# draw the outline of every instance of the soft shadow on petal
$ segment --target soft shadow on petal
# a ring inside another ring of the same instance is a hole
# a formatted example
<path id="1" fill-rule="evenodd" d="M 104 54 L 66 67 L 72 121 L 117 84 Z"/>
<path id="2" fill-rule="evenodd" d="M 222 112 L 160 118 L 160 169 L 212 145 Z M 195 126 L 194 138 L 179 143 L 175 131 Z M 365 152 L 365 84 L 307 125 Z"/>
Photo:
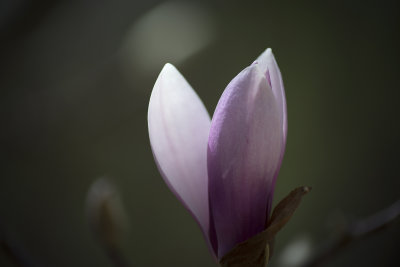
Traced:
<path id="1" fill-rule="evenodd" d="M 218 104 L 212 121 L 208 146 L 208 163 L 210 210 L 214 223 L 211 227 L 215 230 L 218 246 L 218 259 L 229 251 L 238 243 L 243 241 L 264 230 L 271 199 L 270 197 L 272 184 L 280 164 L 280 156 L 282 149 L 282 141 L 283 129 L 280 108 L 265 75 L 256 62 L 244 70 L 229 83 Z"/>
<path id="2" fill-rule="evenodd" d="M 150 99 L 148 113 L 148 124 L 151 147 L 159 170 L 168 186 L 195 218 L 201 227 L 204 234 L 209 243 L 209 216 L 207 162 L 207 144 L 210 125 L 210 118 L 206 109 L 198 96 L 177 69 L 172 64 L 166 64 L 162 70 L 154 86 Z"/>

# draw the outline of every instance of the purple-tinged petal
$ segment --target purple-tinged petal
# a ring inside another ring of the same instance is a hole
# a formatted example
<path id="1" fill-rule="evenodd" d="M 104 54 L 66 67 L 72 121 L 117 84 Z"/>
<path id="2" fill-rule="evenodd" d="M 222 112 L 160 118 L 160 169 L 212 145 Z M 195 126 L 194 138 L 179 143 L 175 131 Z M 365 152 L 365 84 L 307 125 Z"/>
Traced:
<path id="1" fill-rule="evenodd" d="M 148 124 L 151 147 L 159 170 L 170 189 L 195 218 L 201 227 L 204 234 L 209 244 L 209 215 L 208 192 L 207 159 L 207 144 L 210 126 L 210 117 L 202 102 L 190 85 L 173 65 L 167 63 L 162 70 L 154 86 L 150 99 L 148 113 Z"/>
<path id="2" fill-rule="evenodd" d="M 281 158 L 283 129 L 281 115 L 281 109 L 265 75 L 265 74 L 256 62 L 236 76 L 227 87 L 219 101 L 212 120 L 208 145 L 208 162 L 210 215 L 213 219 L 211 227 L 215 232 L 218 244 L 218 258 L 222 257 L 237 244 L 264 230 L 271 203 L 272 185 L 279 167 Z M 274 84 L 273 76 L 271 76 L 272 85 Z"/>

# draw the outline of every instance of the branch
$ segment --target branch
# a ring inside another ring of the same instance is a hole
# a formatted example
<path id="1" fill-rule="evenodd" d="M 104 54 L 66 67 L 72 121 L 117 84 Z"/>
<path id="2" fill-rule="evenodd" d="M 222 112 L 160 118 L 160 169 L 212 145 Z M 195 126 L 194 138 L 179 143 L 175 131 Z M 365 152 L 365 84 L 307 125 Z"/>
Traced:
<path id="1" fill-rule="evenodd" d="M 349 225 L 339 236 L 339 237 L 332 241 L 332 240 L 323 245 L 319 252 L 310 258 L 305 264 L 301 265 L 301 267 L 315 267 L 320 266 L 328 260 L 335 256 L 338 252 L 354 241 L 358 241 L 364 238 L 385 228 L 396 221 L 400 216 L 400 200 L 399 200 L 393 204 L 385 209 L 365 219 L 357 221 Z"/>

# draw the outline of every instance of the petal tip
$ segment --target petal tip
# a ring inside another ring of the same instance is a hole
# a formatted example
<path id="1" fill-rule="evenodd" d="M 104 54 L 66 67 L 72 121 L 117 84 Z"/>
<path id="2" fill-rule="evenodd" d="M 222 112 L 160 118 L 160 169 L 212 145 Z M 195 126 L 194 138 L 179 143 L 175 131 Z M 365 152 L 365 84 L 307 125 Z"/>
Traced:
<path id="1" fill-rule="evenodd" d="M 262 52 L 260 56 L 259 56 L 257 60 L 261 61 L 270 60 L 272 58 L 274 58 L 274 56 L 271 48 L 267 48 L 263 53 Z"/>
<path id="2" fill-rule="evenodd" d="M 170 63 L 166 63 L 163 67 L 160 73 L 161 74 L 165 74 L 165 73 L 169 74 L 178 73 L 176 72 L 180 73 L 179 72 L 174 65 Z"/>
<path id="3" fill-rule="evenodd" d="M 176 67 L 172 64 L 168 62 L 164 65 L 163 69 L 170 68 L 174 68 Z"/>

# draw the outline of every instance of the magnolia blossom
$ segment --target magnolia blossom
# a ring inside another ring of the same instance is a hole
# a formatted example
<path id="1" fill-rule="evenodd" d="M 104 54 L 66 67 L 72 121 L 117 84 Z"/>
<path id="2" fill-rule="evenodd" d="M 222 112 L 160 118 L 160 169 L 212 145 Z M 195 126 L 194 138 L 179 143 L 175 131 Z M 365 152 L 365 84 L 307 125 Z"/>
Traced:
<path id="1" fill-rule="evenodd" d="M 228 85 L 221 97 L 211 120 L 206 109 L 198 96 L 189 84 L 173 65 L 167 63 L 162 70 L 154 86 L 150 99 L 148 114 L 148 124 L 151 146 L 157 166 L 163 178 L 171 190 L 198 222 L 210 249 L 219 260 L 238 244 L 264 230 L 268 222 L 276 180 L 281 164 L 285 149 L 287 130 L 286 99 L 280 71 L 271 50 L 267 49 L 253 63 L 238 74 Z"/>

